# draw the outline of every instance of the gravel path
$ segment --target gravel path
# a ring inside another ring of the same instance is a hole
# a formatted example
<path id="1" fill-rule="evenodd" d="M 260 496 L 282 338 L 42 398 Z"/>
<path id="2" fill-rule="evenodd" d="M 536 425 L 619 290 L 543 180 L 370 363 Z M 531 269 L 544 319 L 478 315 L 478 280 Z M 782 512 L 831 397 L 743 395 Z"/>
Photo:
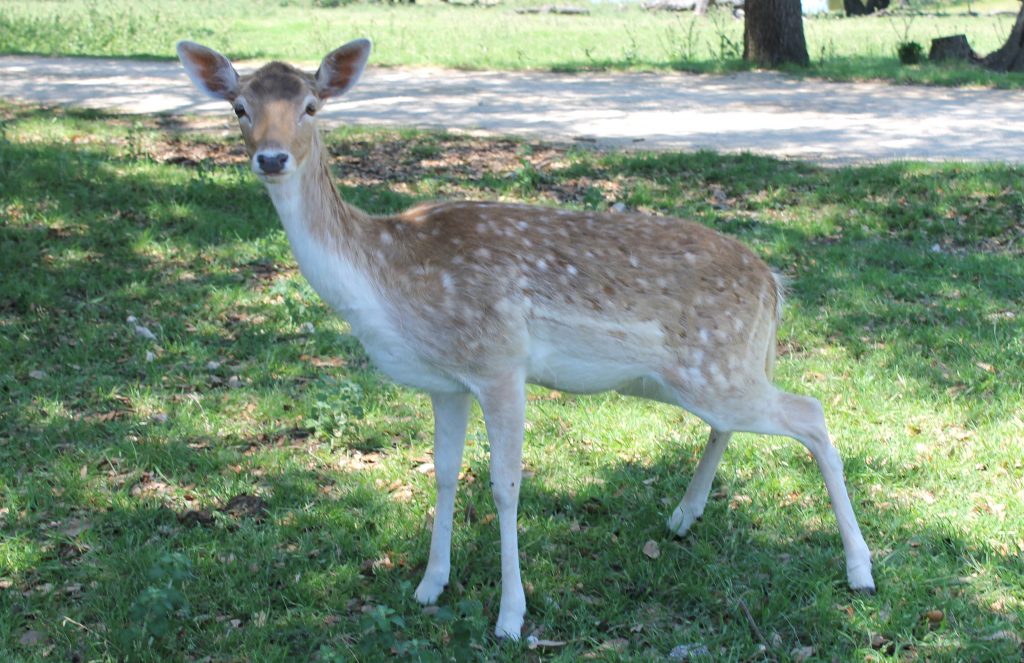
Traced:
<path id="1" fill-rule="evenodd" d="M 902 86 L 879 83 L 833 83 L 760 72 L 721 76 L 676 73 L 654 74 L 615 73 L 573 74 L 478 72 L 401 68 L 371 68 L 351 94 L 322 111 L 321 118 L 331 125 L 346 123 L 454 129 L 650 150 L 691 150 L 705 148 L 728 152 L 744 151 L 835 164 L 873 162 L 906 159 L 1023 162 L 1024 149 L 1024 91 Z M 202 98 L 191 86 L 177 62 L 0 56 L 0 98 L 37 103 L 94 107 L 130 113 L 196 114 L 234 120 L 226 104 Z"/>

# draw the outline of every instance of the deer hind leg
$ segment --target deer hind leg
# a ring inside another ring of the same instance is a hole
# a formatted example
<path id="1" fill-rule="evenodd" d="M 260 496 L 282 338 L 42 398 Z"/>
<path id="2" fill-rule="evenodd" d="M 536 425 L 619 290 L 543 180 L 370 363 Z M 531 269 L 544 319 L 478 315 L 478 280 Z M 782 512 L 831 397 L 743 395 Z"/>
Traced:
<path id="1" fill-rule="evenodd" d="M 870 553 L 859 528 L 843 477 L 843 464 L 837 451 L 830 440 L 821 405 L 817 400 L 780 391 L 764 377 L 750 383 L 738 393 L 722 396 L 698 392 L 690 385 L 674 383 L 679 405 L 699 415 L 712 425 L 713 431 L 708 447 L 683 500 L 669 521 L 669 527 L 678 533 L 685 532 L 687 518 L 697 512 L 695 507 L 705 501 L 714 471 L 728 440 L 728 435 L 721 431 L 748 432 L 792 437 L 802 443 L 812 454 L 821 472 L 830 497 L 844 547 L 849 585 L 852 589 L 873 592 L 875 587 L 871 572 Z"/>
<path id="2" fill-rule="evenodd" d="M 428 564 L 423 578 L 415 592 L 416 600 L 425 605 L 435 603 L 448 582 L 450 573 L 450 557 L 456 489 L 464 446 L 471 398 L 468 393 L 436 394 L 431 395 L 435 428 L 434 459 L 437 497 Z"/>
<path id="3" fill-rule="evenodd" d="M 815 399 L 775 390 L 775 407 L 767 414 L 770 425 L 767 430 L 753 431 L 771 434 L 783 434 L 797 439 L 811 452 L 823 476 L 826 488 L 830 496 L 845 550 L 849 585 L 852 589 L 874 593 L 875 586 L 871 570 L 870 552 L 863 538 L 848 494 L 843 475 L 843 464 L 838 452 L 831 442 L 820 403 Z"/>
<path id="4" fill-rule="evenodd" d="M 703 514 L 715 473 L 733 433 L 712 429 L 705 449 L 683 498 L 667 522 L 667 526 L 672 532 L 681 537 L 685 535 L 689 529 Z"/>

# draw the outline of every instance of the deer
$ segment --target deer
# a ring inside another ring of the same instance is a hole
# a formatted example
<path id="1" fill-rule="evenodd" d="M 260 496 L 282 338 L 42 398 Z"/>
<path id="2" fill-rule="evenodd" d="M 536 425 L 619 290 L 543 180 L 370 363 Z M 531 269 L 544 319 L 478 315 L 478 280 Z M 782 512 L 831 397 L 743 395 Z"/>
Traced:
<path id="1" fill-rule="evenodd" d="M 275 60 L 244 76 L 219 52 L 190 41 L 179 41 L 176 50 L 188 76 L 201 92 L 232 104 L 255 176 L 265 184 L 301 272 L 325 303 L 345 319 L 375 366 L 394 381 L 428 393 L 433 412 L 436 503 L 428 559 L 414 598 L 423 605 L 436 603 L 448 583 L 455 500 L 472 399 L 479 402 L 489 443 L 490 482 L 499 525 L 501 593 L 494 633 L 500 638 L 520 639 L 526 610 L 517 535 L 527 383 L 572 393 L 614 392 L 680 406 L 709 424 L 711 432 L 685 494 L 666 522 L 669 530 L 682 538 L 703 514 L 716 470 L 734 432 L 788 436 L 805 445 L 822 473 L 844 548 L 848 584 L 852 590 L 874 593 L 870 552 L 858 525 L 844 479 L 842 461 L 829 436 L 822 405 L 816 398 L 785 392 L 772 383 L 784 295 L 783 279 L 743 243 L 696 222 L 654 215 L 584 211 L 499 202 L 458 200 L 421 203 L 395 215 L 373 216 L 344 201 L 335 186 L 316 117 L 323 104 L 351 89 L 363 74 L 372 48 L 369 40 L 357 38 L 328 53 L 313 74 Z"/>

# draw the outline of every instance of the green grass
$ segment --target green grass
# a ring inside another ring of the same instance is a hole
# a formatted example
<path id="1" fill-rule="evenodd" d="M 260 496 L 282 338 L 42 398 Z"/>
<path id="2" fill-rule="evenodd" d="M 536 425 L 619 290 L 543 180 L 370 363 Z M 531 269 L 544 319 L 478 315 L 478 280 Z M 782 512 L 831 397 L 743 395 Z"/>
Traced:
<path id="1" fill-rule="evenodd" d="M 272 0 L 232 1 L 140 0 L 129 3 L 119 0 L 9 0 L 0 7 L 0 53 L 173 58 L 173 43 L 187 37 L 218 48 L 233 58 L 282 59 L 315 63 L 329 50 L 354 37 L 369 37 L 375 41 L 374 65 L 440 66 L 473 69 L 580 71 L 608 69 L 722 72 L 742 69 L 742 23 L 724 12 L 712 12 L 706 20 L 683 14 L 644 11 L 634 5 L 594 4 L 590 16 L 524 15 L 513 11 L 534 1 L 523 0 L 494 7 L 459 7 L 429 1 L 402 7 L 362 4 L 328 9 Z M 946 14 L 915 17 L 807 18 L 805 30 L 812 67 L 802 73 L 844 80 L 878 78 L 907 82 L 1021 87 L 1024 75 L 996 74 L 965 65 L 900 65 L 895 54 L 898 44 L 906 39 L 920 41 L 926 53 L 932 38 L 964 32 L 982 55 L 998 48 L 1008 37 L 1014 16 L 967 16 L 959 5 L 945 9 Z M 986 12 L 998 6 L 1016 12 L 1016 2 L 985 5 Z"/>
<path id="2" fill-rule="evenodd" d="M 695 418 L 675 409 L 609 395 L 586 397 L 531 390 L 520 523 L 529 628 L 565 646 L 531 651 L 490 637 L 498 605 L 498 534 L 487 481 L 487 445 L 478 411 L 472 417 L 454 539 L 453 582 L 437 614 L 424 613 L 410 595 L 426 563 L 433 478 L 416 469 L 430 460 L 431 425 L 427 398 L 385 382 L 369 365 L 359 345 L 300 278 L 266 195 L 246 170 L 236 140 L 165 133 L 157 122 L 2 105 L 0 144 L 0 660 L 387 660 L 391 649 L 408 658 L 599 660 L 662 660 L 676 644 L 704 643 L 718 660 L 758 660 L 758 643 L 739 606 L 742 600 L 779 661 L 813 646 L 813 660 L 1017 660 L 1024 605 L 1022 474 L 1024 343 L 1021 169 L 1006 166 L 894 164 L 837 170 L 752 156 L 599 153 L 434 133 L 349 130 L 329 137 L 346 197 L 381 213 L 433 195 L 529 200 L 551 205 L 602 208 L 611 202 L 693 218 L 740 237 L 793 281 L 777 373 L 782 386 L 822 398 L 875 565 L 878 595 L 853 595 L 846 589 L 842 547 L 819 473 L 802 447 L 788 439 L 737 435 L 722 464 L 705 517 L 684 541 L 672 539 L 663 525 L 695 468 L 707 430 Z M 264 500 L 250 515 L 221 511 L 242 493 Z M 135 334 L 129 315 L 154 332 L 155 342 Z M 641 552 L 651 538 L 661 547 L 654 561 Z"/>

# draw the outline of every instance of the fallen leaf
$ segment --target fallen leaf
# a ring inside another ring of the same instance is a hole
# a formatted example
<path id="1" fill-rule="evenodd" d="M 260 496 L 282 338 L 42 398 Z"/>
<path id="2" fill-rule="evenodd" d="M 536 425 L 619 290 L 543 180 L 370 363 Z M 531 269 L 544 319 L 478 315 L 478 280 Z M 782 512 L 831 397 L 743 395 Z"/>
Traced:
<path id="1" fill-rule="evenodd" d="M 46 636 L 44 633 L 34 630 L 29 630 L 20 637 L 19 644 L 26 647 L 34 646 L 46 640 Z"/>
<path id="2" fill-rule="evenodd" d="M 178 516 L 178 521 L 184 525 L 202 525 L 204 526 L 213 524 L 214 518 L 212 514 L 205 510 L 188 510 Z"/>
<path id="3" fill-rule="evenodd" d="M 687 661 L 700 657 L 711 656 L 707 646 L 702 643 L 689 643 L 675 646 L 669 653 L 667 659 L 670 661 Z"/>
<path id="4" fill-rule="evenodd" d="M 658 543 L 653 540 L 648 540 L 643 547 L 643 554 L 652 559 L 659 559 L 661 552 Z"/>
<path id="5" fill-rule="evenodd" d="M 148 340 L 156 340 L 157 338 L 155 334 L 151 330 L 144 326 L 136 324 L 134 326 L 134 330 L 135 334 L 139 336 Z"/>
<path id="6" fill-rule="evenodd" d="M 599 649 L 607 651 L 623 652 L 628 648 L 629 642 L 627 639 L 621 638 L 609 640 L 602 643 Z"/>
<path id="7" fill-rule="evenodd" d="M 812 646 L 802 646 L 800 647 L 795 647 L 788 652 L 792 658 L 798 663 L 807 659 L 814 655 L 816 649 Z"/>
<path id="8" fill-rule="evenodd" d="M 91 524 L 87 521 L 83 519 L 70 519 L 62 524 L 58 529 L 58 532 L 70 538 L 75 538 L 91 527 Z"/>
<path id="9" fill-rule="evenodd" d="M 927 620 L 931 626 L 935 627 L 942 622 L 944 618 L 944 614 L 942 610 L 933 609 L 926 612 L 924 616 Z"/>
<path id="10" fill-rule="evenodd" d="M 565 646 L 568 642 L 555 640 L 541 639 L 531 635 L 527 639 L 527 645 L 528 649 L 533 650 L 539 648 L 555 648 Z"/>
<path id="11" fill-rule="evenodd" d="M 243 518 L 248 517 L 260 520 L 266 515 L 268 510 L 266 502 L 261 497 L 245 494 L 240 494 L 230 499 L 226 505 L 221 510 L 222 512 L 237 518 Z"/>
<path id="12" fill-rule="evenodd" d="M 732 510 L 736 510 L 742 505 L 748 505 L 752 503 L 752 498 L 746 495 L 734 495 L 731 499 L 729 503 L 729 508 Z"/>
<path id="13" fill-rule="evenodd" d="M 993 365 L 984 362 L 978 361 L 980 362 L 976 362 L 976 366 L 982 370 L 994 374 L 996 371 Z"/>
<path id="14" fill-rule="evenodd" d="M 891 655 L 895 653 L 895 645 L 890 639 L 883 635 L 879 634 L 871 635 L 871 642 L 870 642 L 872 649 L 880 651 L 886 655 Z"/>

